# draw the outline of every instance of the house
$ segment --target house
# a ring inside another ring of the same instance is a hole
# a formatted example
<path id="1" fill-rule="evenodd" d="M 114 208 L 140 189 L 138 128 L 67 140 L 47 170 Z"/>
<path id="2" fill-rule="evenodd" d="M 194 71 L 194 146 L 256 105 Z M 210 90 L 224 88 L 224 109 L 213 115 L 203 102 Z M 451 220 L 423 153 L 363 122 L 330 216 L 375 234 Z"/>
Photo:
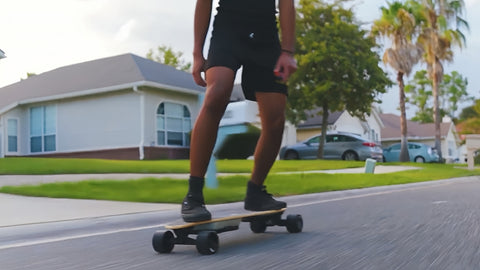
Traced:
<path id="1" fill-rule="evenodd" d="M 132 54 L 124 54 L 63 67 L 37 75 L 0 89 L 0 157 L 24 156 L 75 157 L 129 159 L 189 158 L 189 133 L 198 113 L 204 89 L 195 84 L 190 74 Z"/>
<path id="2" fill-rule="evenodd" d="M 444 118 L 440 128 L 441 134 L 441 149 L 443 158 L 448 162 L 451 162 L 459 159 L 460 152 L 459 147 L 461 141 L 456 131 L 455 124 L 448 118 Z M 433 147 L 435 146 L 435 128 L 434 123 L 428 123 L 424 124 L 411 121 L 407 121 L 407 141 L 424 143 Z M 381 114 L 380 116 L 384 124 L 384 128 L 382 130 L 382 143 L 384 147 L 400 142 L 401 138 L 400 120 L 400 116 L 392 114 Z"/>
<path id="3" fill-rule="evenodd" d="M 341 111 L 331 112 L 328 117 L 328 126 L 327 131 L 331 132 L 333 131 L 354 133 L 368 140 L 379 143 L 382 137 L 381 133 L 383 126 L 382 121 L 376 108 L 373 107 L 370 115 L 366 115 L 364 120 L 353 116 L 345 110 Z M 319 115 L 320 109 L 311 111 L 306 114 L 311 116 L 308 119 L 297 125 L 297 141 L 302 141 L 321 133 L 321 129 L 323 116 Z"/>

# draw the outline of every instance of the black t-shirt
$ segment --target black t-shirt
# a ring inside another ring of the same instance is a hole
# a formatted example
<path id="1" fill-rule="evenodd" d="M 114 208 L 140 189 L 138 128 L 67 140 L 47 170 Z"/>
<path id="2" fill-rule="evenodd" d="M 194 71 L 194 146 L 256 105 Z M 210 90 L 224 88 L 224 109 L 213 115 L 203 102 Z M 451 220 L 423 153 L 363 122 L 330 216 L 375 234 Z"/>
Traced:
<path id="1" fill-rule="evenodd" d="M 230 15 L 239 16 L 245 16 L 253 19 L 261 17 L 270 19 L 275 16 L 276 13 L 275 0 L 220 0 L 217 10 L 219 14 L 225 13 Z"/>

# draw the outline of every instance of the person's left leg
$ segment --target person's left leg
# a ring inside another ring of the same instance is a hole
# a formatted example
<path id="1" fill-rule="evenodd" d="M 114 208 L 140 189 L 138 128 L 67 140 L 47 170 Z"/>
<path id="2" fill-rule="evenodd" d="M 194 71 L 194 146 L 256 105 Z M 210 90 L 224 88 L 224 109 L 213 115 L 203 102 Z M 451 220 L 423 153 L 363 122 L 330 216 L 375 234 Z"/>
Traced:
<path id="1" fill-rule="evenodd" d="M 254 184 L 262 186 L 272 166 L 276 159 L 281 143 L 284 129 L 285 119 L 286 95 L 281 93 L 256 92 L 256 97 L 258 105 L 261 122 L 261 134 L 256 147 L 254 155 L 254 166 L 251 178 L 251 180 Z"/>
<path id="2" fill-rule="evenodd" d="M 261 121 L 262 128 L 260 137 L 257 143 L 254 155 L 254 166 L 251 177 L 247 187 L 247 193 L 245 199 L 245 209 L 255 211 L 259 211 L 280 209 L 286 207 L 286 203 L 276 200 L 269 194 L 265 190 L 264 182 L 272 166 L 276 159 L 282 141 L 285 119 L 286 95 L 282 93 L 268 92 L 257 92 L 256 95 Z"/>

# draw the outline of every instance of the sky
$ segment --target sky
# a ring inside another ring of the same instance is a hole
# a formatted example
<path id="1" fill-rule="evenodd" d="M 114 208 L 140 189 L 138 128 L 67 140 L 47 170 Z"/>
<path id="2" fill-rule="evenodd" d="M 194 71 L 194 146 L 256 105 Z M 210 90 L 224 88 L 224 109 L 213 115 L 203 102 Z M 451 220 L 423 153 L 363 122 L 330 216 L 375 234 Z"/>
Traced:
<path id="1" fill-rule="evenodd" d="M 149 49 L 162 45 L 170 46 L 176 51 L 183 52 L 185 61 L 191 61 L 193 46 L 193 17 L 196 0 L 41 0 L 5 0 L 1 6 L 2 12 L 0 16 L 0 48 L 8 57 L 0 60 L 0 88 L 26 78 L 28 73 L 40 74 L 60 67 L 101 58 L 130 53 L 145 57 Z M 456 51 L 454 63 L 446 64 L 445 69 L 446 73 L 456 70 L 468 79 L 469 84 L 467 89 L 470 95 L 480 99 L 480 78 L 477 67 L 480 62 L 480 0 L 465 0 L 466 8 L 466 18 L 470 26 L 470 31 L 466 32 L 467 42 L 466 48 Z M 386 0 L 353 0 L 354 10 L 359 20 L 367 24 L 380 17 L 380 7 L 386 5 Z M 394 86 L 381 96 L 383 103 L 379 106 L 384 113 L 398 113 L 398 88 Z M 383 68 L 394 78 L 394 71 L 380 63 Z M 413 116 L 413 110 L 409 109 L 409 116 Z M 218 0 L 214 0 L 215 6 Z"/>

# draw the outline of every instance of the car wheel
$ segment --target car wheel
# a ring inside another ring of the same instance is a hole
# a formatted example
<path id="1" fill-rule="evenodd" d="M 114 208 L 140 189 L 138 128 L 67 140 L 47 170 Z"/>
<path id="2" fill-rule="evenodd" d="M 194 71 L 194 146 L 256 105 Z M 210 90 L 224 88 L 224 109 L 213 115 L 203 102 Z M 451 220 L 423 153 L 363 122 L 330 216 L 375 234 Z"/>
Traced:
<path id="1" fill-rule="evenodd" d="M 345 152 L 343 156 L 343 160 L 358 160 L 358 156 L 355 152 L 351 151 L 346 151 L 348 152 Z"/>
<path id="2" fill-rule="evenodd" d="M 297 152 L 293 151 L 288 151 L 285 155 L 285 159 L 288 160 L 295 160 L 299 159 L 299 156 Z"/>
<path id="3" fill-rule="evenodd" d="M 425 159 L 421 156 L 418 156 L 413 160 L 417 163 L 425 163 Z"/>

